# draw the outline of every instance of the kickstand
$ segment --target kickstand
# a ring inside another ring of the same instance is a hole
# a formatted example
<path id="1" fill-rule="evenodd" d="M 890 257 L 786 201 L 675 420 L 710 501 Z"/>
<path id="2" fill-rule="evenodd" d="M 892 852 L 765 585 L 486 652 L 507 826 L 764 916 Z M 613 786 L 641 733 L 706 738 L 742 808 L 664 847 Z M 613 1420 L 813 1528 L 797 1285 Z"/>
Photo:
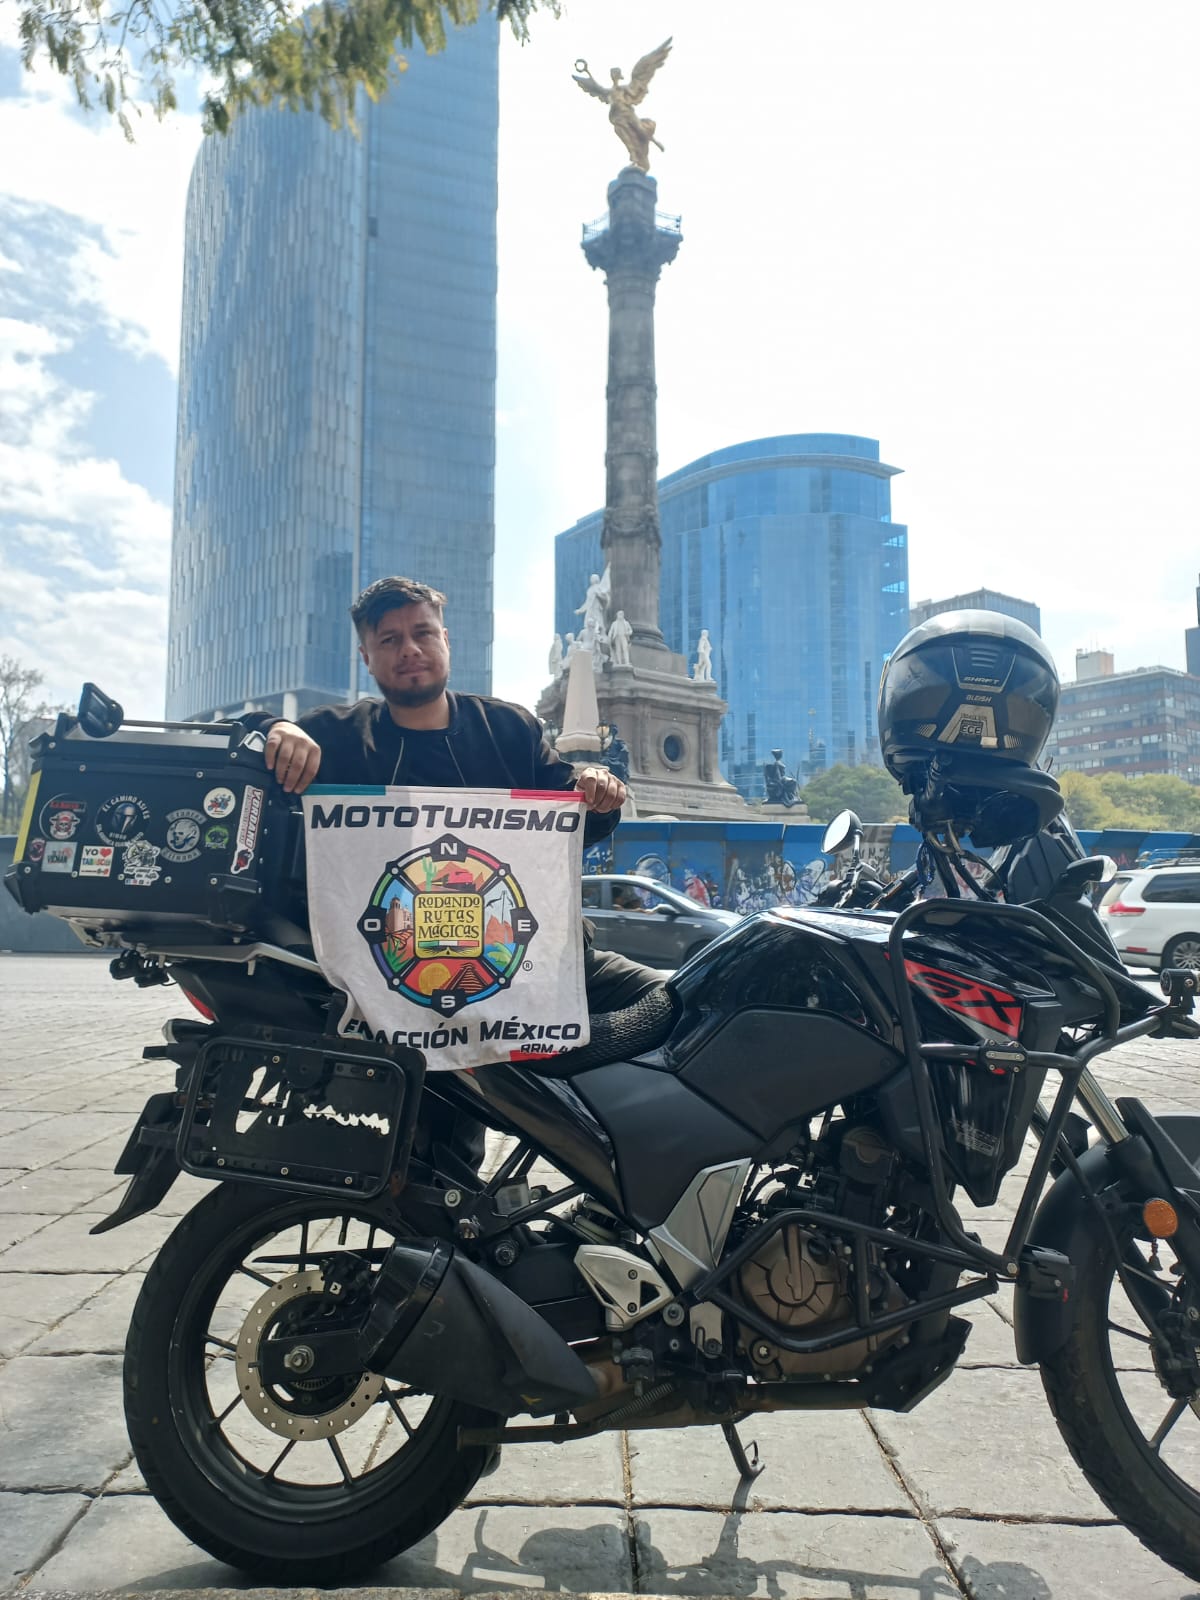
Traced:
<path id="1" fill-rule="evenodd" d="M 766 1462 L 760 1460 L 758 1446 L 756 1440 L 750 1443 L 748 1456 L 733 1423 L 723 1423 L 721 1428 L 725 1441 L 740 1475 L 740 1484 L 755 1480 L 765 1469 Z"/>

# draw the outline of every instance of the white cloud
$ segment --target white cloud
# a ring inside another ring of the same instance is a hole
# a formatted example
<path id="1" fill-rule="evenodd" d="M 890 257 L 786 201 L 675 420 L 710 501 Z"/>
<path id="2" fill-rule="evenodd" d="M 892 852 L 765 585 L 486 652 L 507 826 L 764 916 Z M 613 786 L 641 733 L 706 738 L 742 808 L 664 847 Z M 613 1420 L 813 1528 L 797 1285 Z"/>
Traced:
<path id="1" fill-rule="evenodd" d="M 95 318 L 122 344 L 139 355 L 157 355 L 173 373 L 178 363 L 184 208 L 188 175 L 201 137 L 198 117 L 177 111 L 161 124 L 148 114 L 135 121 L 135 144 L 129 145 L 114 122 L 101 111 L 83 119 L 76 112 L 69 83 L 45 65 L 23 79 L 20 96 L 0 99 L 0 149 L 22 155 L 5 161 L 0 176 L 0 196 L 71 218 L 79 230 L 62 264 L 62 279 L 77 306 Z"/>
<path id="2" fill-rule="evenodd" d="M 0 558 L 0 649 L 42 670 L 50 699 L 72 703 L 84 678 L 102 678 L 129 710 L 153 715 L 161 709 L 165 654 L 166 590 L 170 529 L 170 510 L 124 476 L 116 462 L 89 454 L 84 433 L 95 397 L 62 381 L 46 363 L 69 350 L 69 341 L 41 325 L 0 318 L 0 527 L 6 554 Z"/>

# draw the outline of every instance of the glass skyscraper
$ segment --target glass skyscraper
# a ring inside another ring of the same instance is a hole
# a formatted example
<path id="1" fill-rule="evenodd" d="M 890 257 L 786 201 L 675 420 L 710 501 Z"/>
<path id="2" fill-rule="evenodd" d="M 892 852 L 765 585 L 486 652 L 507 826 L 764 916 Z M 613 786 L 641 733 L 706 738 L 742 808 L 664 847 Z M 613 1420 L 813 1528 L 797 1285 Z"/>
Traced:
<path id="1" fill-rule="evenodd" d="M 836 762 L 878 761 L 875 715 L 878 683 L 884 660 L 908 628 L 907 528 L 891 522 L 890 480 L 900 469 L 881 463 L 877 441 L 842 434 L 794 434 L 750 441 L 713 452 L 659 481 L 663 549 L 659 623 L 669 647 L 694 659 L 700 629 L 707 628 L 713 642 L 713 672 L 729 710 L 721 729 L 720 759 L 723 773 L 750 799 L 763 796 L 762 765 L 776 746 L 801 779 Z M 574 609 L 582 601 L 589 573 L 602 570 L 600 512 L 560 534 L 556 541 L 556 629 L 579 631 Z"/>
<path id="2" fill-rule="evenodd" d="M 409 68 L 382 102 L 359 104 L 358 133 L 331 130 L 316 114 L 251 109 L 224 136 L 204 140 L 188 193 L 166 708 L 174 719 L 239 710 L 248 702 L 289 715 L 356 696 L 372 687 L 356 660 L 348 607 L 355 594 L 375 578 L 395 572 L 422 579 L 448 593 L 455 687 L 487 693 L 491 678 L 495 378 L 498 25 L 487 13 L 478 24 L 453 32 L 442 55 L 409 54 Z"/>

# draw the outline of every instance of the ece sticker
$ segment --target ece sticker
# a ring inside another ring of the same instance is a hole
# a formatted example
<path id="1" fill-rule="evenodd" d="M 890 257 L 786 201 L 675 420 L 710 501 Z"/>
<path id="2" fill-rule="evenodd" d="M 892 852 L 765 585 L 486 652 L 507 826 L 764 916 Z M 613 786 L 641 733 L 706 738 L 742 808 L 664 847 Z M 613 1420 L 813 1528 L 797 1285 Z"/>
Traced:
<path id="1" fill-rule="evenodd" d="M 164 859 L 177 864 L 187 863 L 197 859 L 201 852 L 201 835 L 206 820 L 202 813 L 191 809 L 179 809 L 166 814 L 166 843 L 161 852 Z"/>
<path id="2" fill-rule="evenodd" d="M 41 809 L 39 819 L 40 831 L 50 839 L 62 841 L 73 839 L 86 815 L 87 807 L 86 802 L 74 796 L 61 794 L 48 799 Z"/>
<path id="3" fill-rule="evenodd" d="M 263 789 L 249 785 L 244 791 L 236 838 L 238 847 L 231 865 L 231 872 L 236 875 L 248 870 L 253 861 L 259 831 L 264 793 Z"/>
<path id="4" fill-rule="evenodd" d="M 42 873 L 70 873 L 73 869 L 77 845 L 73 842 L 48 841 L 46 845 L 42 861 Z"/>
<path id="5" fill-rule="evenodd" d="M 236 803 L 236 796 L 229 787 L 217 787 L 207 792 L 203 801 L 203 810 L 206 816 L 216 819 L 222 819 L 230 815 Z"/>
<path id="6" fill-rule="evenodd" d="M 140 838 L 131 842 L 125 849 L 122 875 L 125 883 L 130 886 L 145 887 L 154 884 L 160 877 L 161 869 L 158 863 L 159 848 Z"/>
<path id="7" fill-rule="evenodd" d="M 137 796 L 129 794 L 111 796 L 97 811 L 95 826 L 97 835 L 106 844 L 115 846 L 122 845 L 141 839 L 150 820 L 150 810 L 146 803 Z"/>
<path id="8" fill-rule="evenodd" d="M 78 871 L 80 877 L 92 876 L 101 877 L 110 877 L 115 852 L 112 846 L 85 846 L 81 850 Z"/>

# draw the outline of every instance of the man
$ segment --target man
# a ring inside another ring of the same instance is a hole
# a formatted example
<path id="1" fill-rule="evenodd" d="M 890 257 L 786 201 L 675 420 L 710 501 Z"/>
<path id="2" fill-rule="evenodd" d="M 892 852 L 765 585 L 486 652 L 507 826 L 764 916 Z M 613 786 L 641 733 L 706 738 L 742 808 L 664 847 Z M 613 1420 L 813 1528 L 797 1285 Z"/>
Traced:
<path id="1" fill-rule="evenodd" d="M 294 722 L 252 716 L 242 719 L 267 730 L 265 761 L 287 793 L 302 794 L 315 780 L 334 785 L 397 785 L 446 788 L 580 789 L 586 804 L 584 847 L 606 838 L 617 827 L 626 786 L 605 767 L 590 766 L 578 771 L 559 759 L 535 718 L 526 709 L 489 697 L 461 694 L 449 690 L 450 645 L 442 614 L 445 596 L 421 582 L 390 576 L 368 586 L 350 608 L 363 660 L 383 698 L 313 709 Z M 585 983 L 590 1011 L 605 1012 L 630 1006 L 661 983 L 661 974 L 614 953 L 593 950 L 590 924 L 585 923 Z"/>

